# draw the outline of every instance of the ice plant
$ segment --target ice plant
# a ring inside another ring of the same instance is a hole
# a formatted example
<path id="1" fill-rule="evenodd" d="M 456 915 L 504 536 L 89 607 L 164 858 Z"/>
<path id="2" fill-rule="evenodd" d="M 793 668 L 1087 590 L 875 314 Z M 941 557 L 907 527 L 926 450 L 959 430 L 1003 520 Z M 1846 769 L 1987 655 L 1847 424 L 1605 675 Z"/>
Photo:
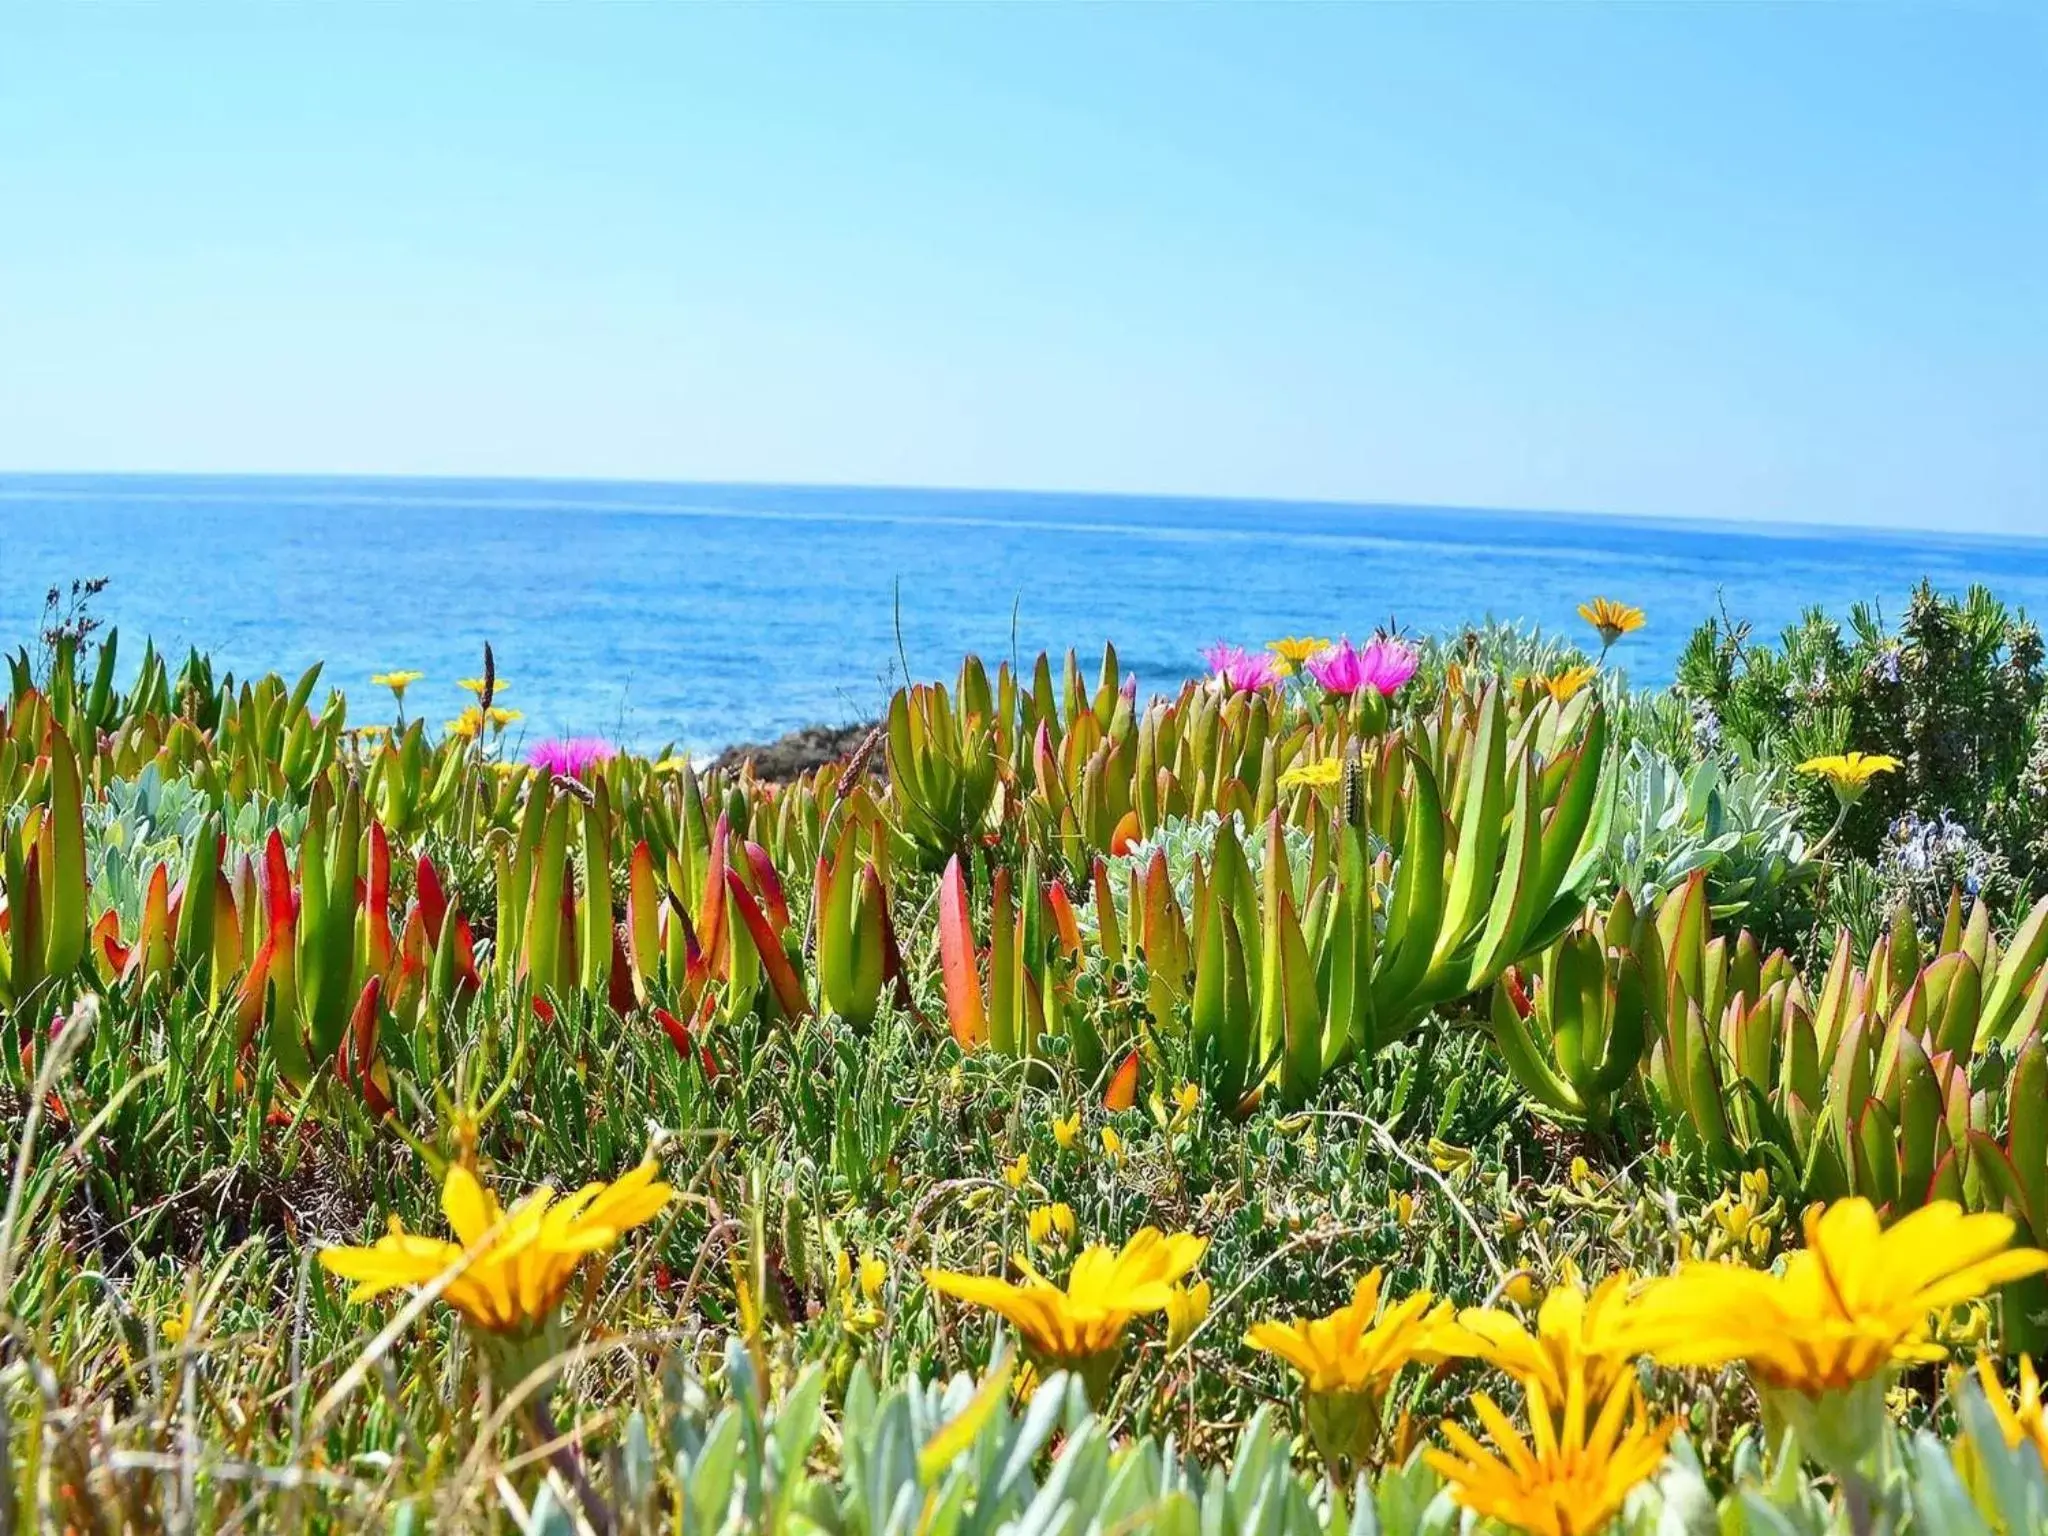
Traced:
<path id="1" fill-rule="evenodd" d="M 1283 675 L 1279 661 L 1274 656 L 1247 652 L 1237 646 L 1220 642 L 1205 649 L 1201 654 L 1215 677 L 1223 683 L 1226 692 L 1254 691 L 1274 685 Z"/>
<path id="2" fill-rule="evenodd" d="M 1177 1284 L 1196 1266 L 1208 1246 L 1206 1240 L 1186 1234 L 1167 1235 L 1150 1226 L 1139 1231 L 1120 1251 L 1093 1244 L 1076 1258 L 1064 1289 L 1046 1279 L 1021 1258 L 1016 1261 L 1025 1278 L 1023 1284 L 942 1270 L 926 1270 L 923 1277 L 934 1292 L 996 1312 L 1018 1329 L 1027 1352 L 1040 1371 L 1071 1370 L 1080 1375 L 1095 1400 L 1102 1401 L 1122 1356 L 1124 1332 L 1135 1317 L 1172 1308 Z"/>
<path id="3" fill-rule="evenodd" d="M 1642 609 L 1604 597 L 1596 597 L 1590 602 L 1579 606 L 1578 613 L 1601 637 L 1603 654 L 1622 637 L 1644 626 L 1645 616 Z"/>
<path id="4" fill-rule="evenodd" d="M 1952 1201 L 1932 1201 L 1885 1229 L 1868 1201 L 1854 1197 L 1806 1212 L 1805 1248 L 1790 1255 L 1781 1275 L 1728 1264 L 1693 1262 L 1649 1286 L 1638 1302 L 1629 1341 L 1666 1365 L 1712 1367 L 1738 1361 L 1746 1365 L 1769 1410 L 1796 1429 L 1809 1454 L 1840 1473 L 1856 1469 L 1883 1438 L 1885 1389 L 1895 1364 L 1938 1360 L 1946 1353 L 1930 1336 L 1934 1316 L 2006 1284 L 2048 1270 L 2048 1252 L 2011 1246 L 2016 1223 L 1999 1213 L 1966 1214 Z"/>
<path id="5" fill-rule="evenodd" d="M 1347 637 L 1334 648 L 1307 662 L 1306 668 L 1310 676 L 1330 694 L 1349 698 L 1367 688 L 1383 697 L 1391 697 L 1412 678 L 1420 663 L 1416 653 L 1400 641 L 1384 638 L 1375 639 L 1362 650 L 1354 649 Z"/>
<path id="6" fill-rule="evenodd" d="M 1478 1353 L 1482 1342 L 1459 1326 L 1450 1303 L 1436 1300 L 1429 1291 L 1419 1291 L 1381 1309 L 1382 1271 L 1376 1268 L 1357 1282 L 1351 1302 L 1324 1318 L 1257 1323 L 1244 1337 L 1248 1346 L 1280 1357 L 1300 1375 L 1306 1396 L 1305 1415 L 1308 1431 L 1326 1462 L 1333 1468 L 1366 1462 L 1378 1437 L 1382 1402 L 1400 1371 L 1410 1363 L 1433 1364 Z"/>
<path id="7" fill-rule="evenodd" d="M 616 748 L 601 738 L 591 737 L 576 737 L 563 739 L 547 739 L 535 744 L 526 755 L 529 764 L 558 778 L 581 779 L 596 765 L 616 755 Z"/>
<path id="8" fill-rule="evenodd" d="M 1305 663 L 1329 649 L 1331 644 L 1328 639 L 1292 636 L 1269 642 L 1267 648 L 1280 662 L 1285 675 L 1292 675 L 1299 672 Z"/>
<path id="9" fill-rule="evenodd" d="M 1618 1381 L 1602 1400 L 1590 1396 L 1583 1376 L 1573 1373 L 1563 1403 L 1553 1405 L 1533 1380 L 1526 1388 L 1531 1435 L 1526 1441 L 1487 1393 L 1474 1393 L 1471 1405 L 1498 1451 L 1490 1450 L 1462 1426 L 1446 1419 L 1441 1430 L 1452 1450 L 1426 1449 L 1424 1460 L 1446 1481 L 1451 1499 L 1461 1507 L 1532 1536 L 1595 1536 L 1620 1513 L 1631 1491 L 1659 1468 L 1677 1420 L 1648 1421 L 1633 1382 Z M 1593 1401 L 1602 1402 L 1596 1420 L 1587 1423 Z"/>
<path id="10" fill-rule="evenodd" d="M 563 1198 L 544 1184 L 507 1210 L 467 1167 L 457 1164 L 449 1169 L 442 1191 L 442 1211 L 457 1240 L 453 1242 L 407 1233 L 394 1216 L 389 1233 L 371 1247 L 329 1247 L 319 1253 L 323 1268 L 356 1284 L 350 1300 L 362 1301 L 395 1289 L 426 1285 L 455 1270 L 442 1295 L 473 1326 L 491 1335 L 530 1336 L 550 1321 L 582 1259 L 612 1248 L 624 1233 L 649 1221 L 669 1202 L 672 1188 L 658 1179 L 658 1164 L 648 1161 L 613 1183 L 594 1182 Z"/>

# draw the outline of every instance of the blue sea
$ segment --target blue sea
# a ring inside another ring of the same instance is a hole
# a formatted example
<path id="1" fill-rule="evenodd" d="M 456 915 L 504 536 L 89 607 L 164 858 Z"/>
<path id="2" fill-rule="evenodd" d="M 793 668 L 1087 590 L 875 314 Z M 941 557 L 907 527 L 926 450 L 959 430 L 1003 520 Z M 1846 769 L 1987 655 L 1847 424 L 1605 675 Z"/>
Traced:
<path id="1" fill-rule="evenodd" d="M 1772 636 L 1811 604 L 1838 614 L 1871 599 L 1892 619 L 1921 575 L 1950 590 L 1983 581 L 2008 602 L 2048 611 L 2048 540 L 1411 507 L 975 491 L 547 481 L 0 475 L 0 644 L 31 642 L 47 587 L 89 575 L 111 578 L 96 610 L 119 630 L 130 667 L 145 635 L 178 652 L 195 645 L 240 674 L 326 663 L 325 681 L 348 692 L 354 718 L 388 719 L 389 700 L 367 680 L 388 668 L 424 671 L 407 704 L 436 722 L 456 713 L 488 639 L 528 737 L 587 732 L 649 750 L 671 743 L 690 752 L 873 716 L 901 675 L 950 677 L 967 650 L 995 660 L 1078 647 L 1091 662 L 1107 638 L 1149 691 L 1200 672 L 1199 648 L 1220 638 L 1255 646 L 1282 634 L 1368 634 L 1382 624 L 1431 633 L 1489 614 L 1582 635 L 1576 604 L 1601 593 L 1642 605 L 1650 622 L 1613 655 L 1636 683 L 1665 683 L 1693 626 L 1722 609 Z"/>

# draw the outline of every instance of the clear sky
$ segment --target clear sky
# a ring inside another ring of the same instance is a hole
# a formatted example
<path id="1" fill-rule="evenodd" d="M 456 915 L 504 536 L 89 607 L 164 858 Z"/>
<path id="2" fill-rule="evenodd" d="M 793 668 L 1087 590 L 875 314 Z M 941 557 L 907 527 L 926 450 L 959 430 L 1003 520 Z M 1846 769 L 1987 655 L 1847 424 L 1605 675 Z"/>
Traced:
<path id="1" fill-rule="evenodd" d="M 2031 4 L 1514 6 L 713 8 L 679 5 L 51 8 L 15 0 L 0 15 L 0 469 L 374 472 L 831 481 L 1258 495 L 2043 530 L 2048 513 L 2048 8 Z"/>

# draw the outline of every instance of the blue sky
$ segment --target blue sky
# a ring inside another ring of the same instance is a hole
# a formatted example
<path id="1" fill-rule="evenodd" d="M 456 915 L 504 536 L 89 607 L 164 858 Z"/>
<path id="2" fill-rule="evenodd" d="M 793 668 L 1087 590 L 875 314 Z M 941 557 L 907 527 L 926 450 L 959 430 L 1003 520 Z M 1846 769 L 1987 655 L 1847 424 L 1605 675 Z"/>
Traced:
<path id="1" fill-rule="evenodd" d="M 374 472 L 833 481 L 1282 496 L 2042 530 L 2048 522 L 2048 30 L 2030 5 L 1864 5 L 720 8 L 686 6 L 9 8 L 0 22 L 0 469 Z"/>

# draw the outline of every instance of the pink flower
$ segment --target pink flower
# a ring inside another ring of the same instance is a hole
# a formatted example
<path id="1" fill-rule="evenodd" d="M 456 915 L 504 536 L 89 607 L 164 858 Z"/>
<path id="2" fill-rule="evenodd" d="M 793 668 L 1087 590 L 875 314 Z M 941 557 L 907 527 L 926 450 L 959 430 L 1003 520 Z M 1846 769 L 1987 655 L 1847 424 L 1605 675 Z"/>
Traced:
<path id="1" fill-rule="evenodd" d="M 543 740 L 530 749 L 527 759 L 530 765 L 560 778 L 581 778 L 595 765 L 615 755 L 617 749 L 601 738 L 591 737 Z"/>
<path id="2" fill-rule="evenodd" d="M 1214 675 L 1224 683 L 1226 691 L 1251 691 L 1274 685 L 1281 677 L 1275 657 L 1262 653 L 1248 653 L 1239 647 L 1219 642 L 1202 651 L 1202 655 Z"/>
<path id="3" fill-rule="evenodd" d="M 1367 686 L 1389 698 L 1410 680 L 1420 664 L 1417 654 L 1399 640 L 1374 639 L 1363 651 L 1356 650 L 1346 638 L 1334 649 L 1307 660 L 1306 670 L 1329 693 L 1349 697 Z"/>

